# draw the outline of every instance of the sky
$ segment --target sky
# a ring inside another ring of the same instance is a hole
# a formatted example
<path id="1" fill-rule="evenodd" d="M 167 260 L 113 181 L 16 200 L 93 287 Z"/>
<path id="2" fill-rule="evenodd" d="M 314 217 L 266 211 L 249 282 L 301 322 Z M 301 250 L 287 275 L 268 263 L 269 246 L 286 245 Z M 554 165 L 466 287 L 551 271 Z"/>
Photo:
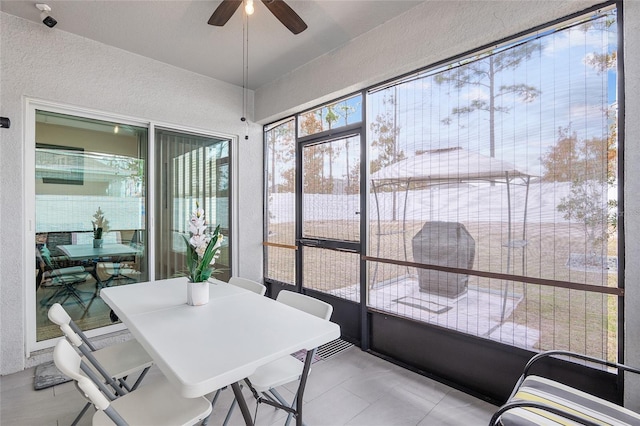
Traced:
<path id="1" fill-rule="evenodd" d="M 495 113 L 496 156 L 536 175 L 542 174 L 540 158 L 556 141 L 559 127 L 571 126 L 579 138 L 606 137 L 610 125 L 606 110 L 617 103 L 617 78 L 616 69 L 600 72 L 585 62 L 594 53 L 609 53 L 617 50 L 617 37 L 615 25 L 605 29 L 600 25 L 593 25 L 587 30 L 580 26 L 547 33 L 527 43 L 539 43 L 541 49 L 515 68 L 495 74 L 495 93 L 499 93 L 501 85 L 527 84 L 540 91 L 532 102 L 524 102 L 515 95 L 495 96 L 496 106 L 506 111 Z M 406 154 L 419 150 L 458 146 L 489 155 L 489 113 L 484 110 L 458 116 L 452 114 L 453 108 L 464 108 L 474 100 L 489 101 L 488 77 L 482 80 L 483 85 L 466 85 L 458 89 L 447 83 L 438 84 L 435 78 L 437 72 L 430 71 L 423 77 L 374 93 L 368 97 L 369 117 L 375 117 L 383 111 L 383 98 L 397 95 L 397 110 L 390 112 L 400 128 L 399 143 Z M 450 124 L 442 124 L 450 117 Z M 601 22 L 608 18 L 602 17 L 597 20 Z M 480 59 L 488 64 L 488 58 Z"/>

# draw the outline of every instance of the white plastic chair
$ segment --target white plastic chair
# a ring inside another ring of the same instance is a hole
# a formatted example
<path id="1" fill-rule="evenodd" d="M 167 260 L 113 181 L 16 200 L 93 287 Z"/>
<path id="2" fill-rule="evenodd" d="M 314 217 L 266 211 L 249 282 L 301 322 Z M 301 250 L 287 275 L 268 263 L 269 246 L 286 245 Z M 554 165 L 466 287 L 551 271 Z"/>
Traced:
<path id="1" fill-rule="evenodd" d="M 81 352 L 96 377 L 100 377 L 113 388 L 116 395 L 123 395 L 137 388 L 153 363 L 151 358 L 138 342 L 134 339 L 111 345 L 101 349 L 97 349 L 75 323 L 61 305 L 56 303 L 48 310 L 48 316 L 51 321 L 59 326 L 67 340 Z M 126 377 L 137 372 L 141 372 L 135 383 L 131 386 L 125 381 Z M 71 425 L 76 425 L 91 404 L 87 403 Z M 91 374 L 89 371 L 84 373 Z"/>
<path id="2" fill-rule="evenodd" d="M 238 277 L 232 277 L 229 279 L 229 283 L 235 286 L 240 287 L 258 294 L 262 296 L 266 293 L 266 287 L 262 284 L 252 280 L 244 278 Z"/>
<path id="3" fill-rule="evenodd" d="M 281 409 L 285 409 L 289 414 L 286 423 L 287 425 L 294 414 L 298 419 L 302 409 L 302 398 L 311 363 L 316 351 L 315 347 L 313 350 L 307 352 L 306 359 L 304 363 L 292 356 L 285 356 L 258 368 L 246 381 L 259 403 L 265 403 Z M 333 306 L 320 300 L 295 292 L 283 290 L 277 295 L 277 301 L 328 321 L 331 317 L 333 310 Z M 288 403 L 275 389 L 281 385 L 300 380 L 298 390 L 292 403 Z M 260 397 L 257 393 L 261 393 L 265 397 Z M 235 399 L 230 412 L 236 403 Z"/>
<path id="4" fill-rule="evenodd" d="M 193 425 L 199 423 L 211 413 L 211 405 L 205 397 L 193 398 L 184 398 L 176 392 L 170 383 L 164 379 L 150 386 L 140 388 L 116 399 L 112 400 L 104 395 L 94 381 L 81 373 L 84 362 L 67 340 L 60 340 L 54 350 L 54 362 L 59 370 L 76 381 L 79 389 L 96 407 L 98 411 L 93 416 L 93 426 L 112 425 L 152 425 L 156 426 L 167 425 L 173 426 L 180 425 Z"/>

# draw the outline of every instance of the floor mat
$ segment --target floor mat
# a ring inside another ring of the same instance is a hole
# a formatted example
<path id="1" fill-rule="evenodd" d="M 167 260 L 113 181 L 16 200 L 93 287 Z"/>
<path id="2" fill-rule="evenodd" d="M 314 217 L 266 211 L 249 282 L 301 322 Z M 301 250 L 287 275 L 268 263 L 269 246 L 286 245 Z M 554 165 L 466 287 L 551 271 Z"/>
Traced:
<path id="1" fill-rule="evenodd" d="M 56 385 L 71 381 L 72 379 L 60 372 L 52 361 L 38 365 L 35 370 L 34 381 L 34 389 L 37 390 L 45 389 Z"/>

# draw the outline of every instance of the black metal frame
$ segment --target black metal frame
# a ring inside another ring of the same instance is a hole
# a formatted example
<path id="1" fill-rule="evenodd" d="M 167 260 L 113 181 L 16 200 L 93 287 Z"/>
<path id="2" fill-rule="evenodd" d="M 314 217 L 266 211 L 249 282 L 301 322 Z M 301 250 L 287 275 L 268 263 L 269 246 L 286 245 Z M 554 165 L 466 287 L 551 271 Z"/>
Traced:
<path id="1" fill-rule="evenodd" d="M 525 366 L 522 373 L 510 395 L 507 402 L 491 417 L 490 426 L 499 424 L 500 418 L 505 412 L 515 408 L 534 408 L 541 409 L 588 426 L 596 426 L 600 423 L 593 422 L 587 418 L 572 413 L 547 404 L 529 401 L 511 401 L 515 396 L 528 375 L 530 375 L 532 369 L 535 364 L 546 358 L 562 356 L 577 359 L 598 365 L 617 369 L 619 374 L 620 370 L 640 375 L 640 369 L 622 364 L 596 358 L 568 351 L 558 350 L 554 350 L 537 354 L 530 359 Z M 618 374 L 619 378 L 624 375 Z"/>
<path id="2" fill-rule="evenodd" d="M 533 353 L 520 348 L 396 316 L 369 308 L 363 299 L 358 305 L 359 317 L 355 320 L 354 310 L 347 307 L 355 304 L 327 294 L 303 288 L 302 275 L 303 262 L 301 246 L 305 243 L 316 246 L 321 246 L 316 240 L 301 241 L 301 201 L 299 195 L 296 199 L 296 236 L 297 240 L 295 289 L 333 303 L 346 303 L 344 310 L 351 312 L 340 322 L 344 339 L 361 344 L 361 348 L 390 361 L 431 377 L 484 399 L 497 403 L 505 400 L 517 376 Z M 618 117 L 618 183 L 618 230 L 619 288 L 604 289 L 598 287 L 597 292 L 611 294 L 618 297 L 618 360 L 624 360 L 624 196 L 624 109 L 623 22 L 623 1 L 610 0 L 540 25 L 513 35 L 390 79 L 362 90 L 363 113 L 366 109 L 366 94 L 431 69 L 442 67 L 465 58 L 527 36 L 531 34 L 613 5 L 618 9 Z M 598 376 L 600 392 L 604 398 L 613 401 L 621 398 L 623 391 L 623 377 L 584 366 L 553 365 L 549 368 L 560 370 L 573 378 L 589 376 Z M 368 165 L 365 118 L 363 116 L 361 138 L 361 205 L 366 207 L 366 198 L 369 193 Z M 451 350 L 458 352 L 447 362 L 475 362 L 474 368 L 462 368 L 453 374 L 443 373 L 442 361 L 432 355 L 447 345 L 451 345 Z M 318 143 L 339 133 L 331 130 L 297 139 L 296 150 L 296 169 L 302 172 L 301 144 Z M 368 209 L 361 209 L 360 253 L 367 253 L 368 229 Z M 360 261 L 361 275 L 360 290 L 362 296 L 367 292 L 367 262 L 385 260 L 362 255 Z M 265 277 L 271 297 L 275 297 L 279 290 L 291 286 Z M 532 278 L 501 274 L 487 273 L 493 278 L 532 282 Z M 535 279 L 537 284 L 574 288 L 575 283 L 555 282 L 551 280 Z M 487 376 L 478 374 L 478 370 L 488 370 L 499 364 L 504 374 Z M 343 326 L 342 321 L 356 321 L 359 328 L 357 334 Z M 415 350 L 414 339 L 426 336 L 424 346 L 419 349 L 426 353 Z M 296 194 L 302 194 L 302 176 L 299 171 L 296 181 Z M 296 133 L 298 129 L 298 115 L 316 108 L 300 112 L 294 116 Z M 448 269 L 435 265 L 417 265 L 437 270 Z M 578 289 L 592 291 L 592 287 L 577 284 Z M 464 271 L 466 273 L 484 276 L 482 271 Z M 335 309 L 334 318 L 341 310 Z M 267 201 L 265 192 L 265 216 Z M 411 266 L 417 266 L 410 262 L 404 262 Z"/>

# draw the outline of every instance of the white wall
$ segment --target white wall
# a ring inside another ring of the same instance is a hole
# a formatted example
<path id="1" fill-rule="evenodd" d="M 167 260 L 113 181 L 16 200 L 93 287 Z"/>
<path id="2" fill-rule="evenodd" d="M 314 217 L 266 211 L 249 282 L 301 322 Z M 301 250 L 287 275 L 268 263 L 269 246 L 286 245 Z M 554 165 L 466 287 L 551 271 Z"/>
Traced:
<path id="1" fill-rule="evenodd" d="M 427 1 L 397 18 L 382 25 L 350 43 L 283 76 L 279 80 L 256 90 L 255 108 L 256 120 L 267 123 L 321 103 L 451 57 L 585 9 L 603 1 L 561 1 L 557 0 L 535 1 Z M 640 169 L 640 119 L 640 81 L 637 77 L 640 73 L 640 0 L 624 1 L 624 33 L 626 116 L 624 157 L 625 169 L 624 181 L 625 189 L 624 237 L 626 247 L 624 332 L 625 336 L 625 363 L 640 367 L 640 310 L 636 309 L 640 302 L 640 240 Z M 640 380 L 627 380 L 625 392 L 627 406 L 640 411 Z"/>
<path id="2" fill-rule="evenodd" d="M 26 285 L 34 282 L 25 278 L 25 257 L 35 245 L 26 239 L 24 158 L 25 146 L 24 111 L 27 97 L 147 120 L 156 121 L 239 136 L 239 208 L 243 213 L 238 228 L 239 252 L 239 275 L 259 280 L 262 275 L 262 173 L 254 172 L 262 169 L 262 128 L 255 124 L 250 127 L 250 140 L 244 141 L 245 126 L 240 120 L 242 109 L 242 93 L 240 88 L 58 30 L 53 29 L 0 12 L 0 115 L 11 118 L 11 128 L 0 131 L 0 375 L 21 370 L 32 361 L 25 359 Z"/>

